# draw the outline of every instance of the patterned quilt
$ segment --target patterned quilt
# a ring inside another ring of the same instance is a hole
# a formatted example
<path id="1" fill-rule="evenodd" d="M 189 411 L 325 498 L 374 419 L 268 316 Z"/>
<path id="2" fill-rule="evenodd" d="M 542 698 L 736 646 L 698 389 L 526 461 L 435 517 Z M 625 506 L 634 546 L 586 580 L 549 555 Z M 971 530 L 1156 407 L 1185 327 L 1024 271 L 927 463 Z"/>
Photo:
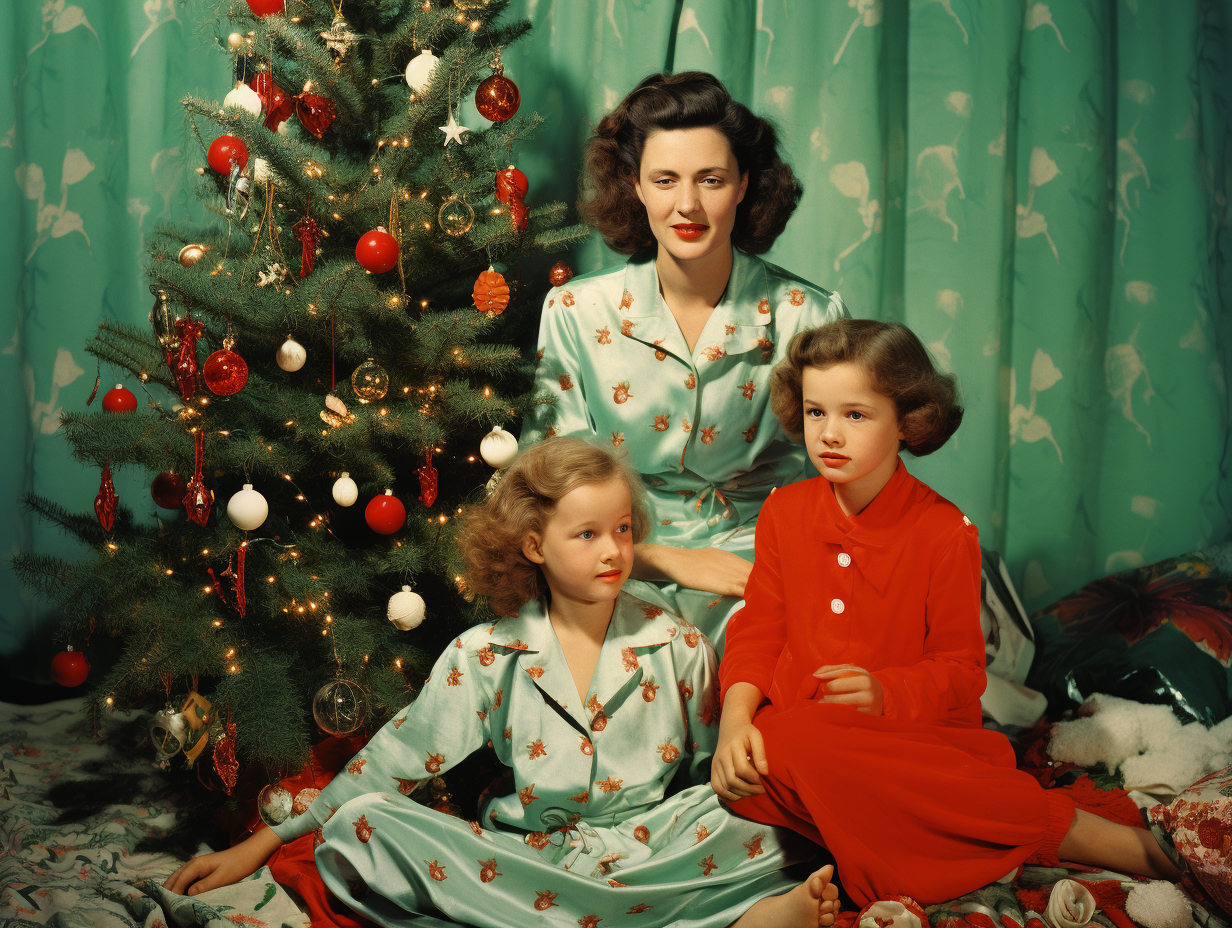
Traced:
<path id="1" fill-rule="evenodd" d="M 160 884 L 189 855 L 209 850 L 159 847 L 182 814 L 165 779 L 142 751 L 123 751 L 92 738 L 91 725 L 77 699 L 35 707 L 21 707 L 0 703 L 0 928 L 51 926 L 58 928 L 163 928 L 180 925 L 308 928 L 310 921 L 265 867 L 244 882 L 189 898 L 167 893 Z M 1100 907 L 1091 924 L 1106 928 L 1134 928 L 1123 907 L 1133 881 L 1116 874 L 1027 867 L 1012 883 L 997 883 L 926 910 L 932 928 L 1049 928 L 1044 913 L 1053 883 L 1063 879 L 1079 879 L 1092 891 Z M 1115 818 L 1134 814 L 1121 790 L 1108 789 L 1106 778 L 1083 776 L 1067 785 L 1081 805 Z M 1041 729 L 1025 751 L 1024 764 L 1050 786 L 1081 772 L 1046 764 L 1039 749 Z M 1230 928 L 1196 887 L 1183 886 L 1193 899 L 1194 928 Z M 75 803 L 74 782 L 105 779 L 112 802 Z M 139 721 L 117 714 L 107 724 L 139 726 Z M 845 913 L 838 926 L 853 926 L 855 913 Z"/>
<path id="2" fill-rule="evenodd" d="M 161 882 L 182 863 L 181 855 L 157 849 L 158 839 L 168 833 L 179 817 L 174 798 L 146 755 L 124 753 L 94 740 L 80 701 L 70 700 L 34 707 L 21 707 L 0 703 L 0 927 L 53 926 L 60 928 L 115 928 L 122 926 L 165 928 L 170 925 L 235 926 L 306 928 L 310 922 L 265 868 L 241 883 L 190 898 L 173 895 L 162 889 Z M 52 800 L 72 794 L 71 781 L 88 771 L 115 784 L 115 803 L 74 803 L 70 813 Z M 110 720 L 112 726 L 129 721 L 122 717 Z"/>

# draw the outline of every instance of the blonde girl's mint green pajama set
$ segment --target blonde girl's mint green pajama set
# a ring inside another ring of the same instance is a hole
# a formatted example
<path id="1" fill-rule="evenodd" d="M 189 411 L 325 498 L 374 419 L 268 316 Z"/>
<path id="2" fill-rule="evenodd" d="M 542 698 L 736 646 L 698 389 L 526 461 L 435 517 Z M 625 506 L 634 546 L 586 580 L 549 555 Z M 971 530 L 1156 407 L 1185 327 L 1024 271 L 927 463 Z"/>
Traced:
<path id="1" fill-rule="evenodd" d="M 719 712 L 717 666 L 713 650 L 695 627 L 648 603 L 621 593 L 585 699 L 580 696 L 541 600 L 527 604 L 518 616 L 468 630 L 443 652 L 414 702 L 381 729 L 305 810 L 273 829 L 285 842 L 317 830 L 316 863 L 325 883 L 344 903 L 383 926 L 462 924 L 496 928 L 550 925 L 595 928 L 672 925 L 720 928 L 732 923 L 759 899 L 788 891 L 806 875 L 816 846 L 792 833 L 735 816 L 722 806 L 709 785 L 709 767 L 717 736 Z M 489 743 L 512 773 L 513 791 L 490 799 L 473 822 L 438 812 L 408 798 L 419 782 L 444 772 Z"/>

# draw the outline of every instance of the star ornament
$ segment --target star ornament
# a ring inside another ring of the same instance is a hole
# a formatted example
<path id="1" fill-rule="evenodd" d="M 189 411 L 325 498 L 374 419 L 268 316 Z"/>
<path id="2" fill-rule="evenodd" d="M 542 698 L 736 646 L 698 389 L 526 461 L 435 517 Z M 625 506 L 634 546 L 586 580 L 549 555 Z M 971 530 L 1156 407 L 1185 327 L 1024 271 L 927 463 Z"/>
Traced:
<path id="1" fill-rule="evenodd" d="M 462 143 L 462 133 L 471 131 L 469 128 L 459 125 L 456 121 L 453 111 L 450 110 L 448 122 L 443 126 L 437 128 L 445 134 L 445 140 L 443 144 L 446 148 L 451 140 L 461 145 Z"/>

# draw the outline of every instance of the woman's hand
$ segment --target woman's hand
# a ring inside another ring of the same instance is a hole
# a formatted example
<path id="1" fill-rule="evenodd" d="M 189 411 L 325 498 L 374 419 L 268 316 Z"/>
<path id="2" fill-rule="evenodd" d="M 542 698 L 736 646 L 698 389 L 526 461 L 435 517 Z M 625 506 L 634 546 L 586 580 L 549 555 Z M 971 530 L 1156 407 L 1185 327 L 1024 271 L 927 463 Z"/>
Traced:
<path id="1" fill-rule="evenodd" d="M 732 726 L 730 731 L 720 730 L 719 745 L 712 760 L 711 773 L 711 785 L 717 795 L 724 800 L 731 801 L 766 792 L 761 782 L 761 775 L 769 773 L 762 736 L 752 722 L 738 726 Z"/>
<path id="2" fill-rule="evenodd" d="M 263 828 L 239 844 L 226 850 L 198 856 L 177 869 L 164 883 L 165 888 L 174 893 L 191 896 L 239 881 L 257 871 L 283 843 L 270 828 Z"/>
<path id="3" fill-rule="evenodd" d="M 854 706 L 860 711 L 880 716 L 884 714 L 884 694 L 882 684 L 865 669 L 849 665 L 824 665 L 812 674 L 824 684 L 826 695 L 819 700 L 824 703 Z"/>
<path id="4" fill-rule="evenodd" d="M 675 582 L 680 586 L 743 599 L 752 566 L 750 562 L 734 553 L 713 547 L 690 549 L 644 543 L 636 546 L 633 576 L 638 579 Z"/>

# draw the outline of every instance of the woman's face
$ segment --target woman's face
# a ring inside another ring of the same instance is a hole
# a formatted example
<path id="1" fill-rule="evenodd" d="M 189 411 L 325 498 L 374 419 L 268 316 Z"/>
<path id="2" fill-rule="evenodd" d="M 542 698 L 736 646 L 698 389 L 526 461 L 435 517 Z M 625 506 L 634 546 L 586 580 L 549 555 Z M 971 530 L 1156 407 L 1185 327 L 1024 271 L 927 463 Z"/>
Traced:
<path id="1" fill-rule="evenodd" d="M 650 227 L 662 253 L 666 252 L 678 261 L 692 261 L 729 248 L 738 205 L 745 196 L 748 176 L 739 172 L 736 159 L 725 136 L 714 127 L 654 131 L 646 139 L 635 187 L 639 198 L 646 208 Z"/>

